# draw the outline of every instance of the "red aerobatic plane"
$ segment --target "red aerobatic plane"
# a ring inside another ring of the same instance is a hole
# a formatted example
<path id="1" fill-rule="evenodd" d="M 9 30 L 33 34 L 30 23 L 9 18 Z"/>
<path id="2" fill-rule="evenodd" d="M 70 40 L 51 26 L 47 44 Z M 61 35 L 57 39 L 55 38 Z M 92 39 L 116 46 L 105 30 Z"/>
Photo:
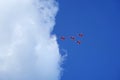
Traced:
<path id="1" fill-rule="evenodd" d="M 59 38 L 63 41 L 65 40 L 69 41 L 67 39 L 73 40 L 71 41 L 74 42 L 79 45 L 81 44 L 81 40 L 78 39 L 81 38 L 85 35 L 82 33 L 78 33 L 78 36 L 74 36 L 70 35 L 69 34 L 69 38 L 67 38 L 68 36 L 64 36 L 64 35 Z"/>
<path id="2" fill-rule="evenodd" d="M 83 37 L 83 34 L 81 33 L 78 35 L 81 37 Z"/>
<path id="3" fill-rule="evenodd" d="M 75 40 L 75 37 L 73 36 L 69 37 L 72 39 L 70 40 Z"/>
<path id="4" fill-rule="evenodd" d="M 65 37 L 63 36 L 62 35 L 61 40 L 65 40 Z"/>
<path id="5" fill-rule="evenodd" d="M 81 42 L 79 41 L 77 41 L 77 44 L 81 44 Z"/>

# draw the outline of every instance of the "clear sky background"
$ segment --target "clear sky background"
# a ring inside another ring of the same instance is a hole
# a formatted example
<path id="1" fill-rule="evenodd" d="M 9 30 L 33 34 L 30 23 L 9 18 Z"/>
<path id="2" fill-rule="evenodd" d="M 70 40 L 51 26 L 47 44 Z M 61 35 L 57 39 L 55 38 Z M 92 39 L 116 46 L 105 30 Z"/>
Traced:
<path id="1" fill-rule="evenodd" d="M 63 65 L 64 70 L 63 75 L 61 80 L 120 80 L 120 1 L 118 0 L 59 0 L 59 7 L 60 9 L 57 15 L 56 20 L 56 25 L 54 31 L 55 35 L 56 33 L 59 38 L 61 35 L 67 36 L 71 36 L 72 35 L 77 37 L 77 35 L 79 32 L 83 32 L 84 34 L 84 38 L 81 39 L 79 38 L 82 42 L 82 44 L 80 45 L 75 44 L 75 43 L 68 39 L 64 41 L 60 41 L 62 40 L 58 39 L 58 41 L 60 49 L 64 49 L 68 51 L 67 52 L 68 55 Z"/>

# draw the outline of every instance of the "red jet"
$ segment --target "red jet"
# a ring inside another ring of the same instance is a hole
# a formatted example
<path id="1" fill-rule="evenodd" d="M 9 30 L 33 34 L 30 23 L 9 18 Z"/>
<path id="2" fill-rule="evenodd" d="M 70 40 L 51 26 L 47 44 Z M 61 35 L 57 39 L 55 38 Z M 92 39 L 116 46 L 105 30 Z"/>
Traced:
<path id="1" fill-rule="evenodd" d="M 77 44 L 81 44 L 81 42 L 79 41 L 77 41 Z"/>
<path id="2" fill-rule="evenodd" d="M 81 33 L 78 35 L 81 37 L 83 37 L 83 34 Z"/>
<path id="3" fill-rule="evenodd" d="M 75 40 L 75 37 L 73 36 L 69 37 L 73 40 Z"/>
<path id="4" fill-rule="evenodd" d="M 62 35 L 61 40 L 65 40 L 65 37 L 63 36 Z"/>

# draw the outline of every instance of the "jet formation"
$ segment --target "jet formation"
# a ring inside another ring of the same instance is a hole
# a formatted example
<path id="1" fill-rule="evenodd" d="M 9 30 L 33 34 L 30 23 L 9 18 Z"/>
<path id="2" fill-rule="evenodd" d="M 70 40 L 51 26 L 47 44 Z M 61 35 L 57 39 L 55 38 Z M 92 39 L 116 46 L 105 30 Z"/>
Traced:
<path id="1" fill-rule="evenodd" d="M 75 41 L 79 46 L 81 43 L 81 41 L 80 40 L 76 40 L 76 37 L 74 36 L 70 36 L 69 39 L 72 39 L 70 40 Z M 61 36 L 60 38 L 62 41 L 66 40 L 66 37 L 65 36 Z M 78 36 L 78 37 L 83 38 L 84 34 L 83 36 L 83 33 L 79 33 Z"/>

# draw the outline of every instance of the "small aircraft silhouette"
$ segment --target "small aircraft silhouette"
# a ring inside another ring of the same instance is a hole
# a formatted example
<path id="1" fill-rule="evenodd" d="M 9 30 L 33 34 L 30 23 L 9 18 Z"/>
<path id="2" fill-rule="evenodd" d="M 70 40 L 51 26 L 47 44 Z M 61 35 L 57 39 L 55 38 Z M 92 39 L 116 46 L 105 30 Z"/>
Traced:
<path id="1" fill-rule="evenodd" d="M 75 40 L 75 37 L 73 36 L 69 37 L 72 39 L 70 40 Z"/>
<path id="2" fill-rule="evenodd" d="M 81 43 L 78 39 L 77 44 L 81 44 Z"/>
<path id="3" fill-rule="evenodd" d="M 82 33 L 80 33 L 78 34 L 79 38 L 78 38 L 75 36 L 71 36 L 67 39 L 70 39 L 74 41 L 75 43 L 76 41 L 76 44 L 80 45 L 81 43 L 82 42 L 78 39 L 81 38 L 85 35 Z M 60 38 L 63 42 L 65 40 L 67 36 L 61 36 Z M 79 40 L 76 40 L 77 39 Z"/>
<path id="4" fill-rule="evenodd" d="M 83 37 L 83 34 L 81 33 L 78 35 L 81 37 Z"/>
<path id="5" fill-rule="evenodd" d="M 65 40 L 65 37 L 63 36 L 61 36 L 61 40 Z"/>

